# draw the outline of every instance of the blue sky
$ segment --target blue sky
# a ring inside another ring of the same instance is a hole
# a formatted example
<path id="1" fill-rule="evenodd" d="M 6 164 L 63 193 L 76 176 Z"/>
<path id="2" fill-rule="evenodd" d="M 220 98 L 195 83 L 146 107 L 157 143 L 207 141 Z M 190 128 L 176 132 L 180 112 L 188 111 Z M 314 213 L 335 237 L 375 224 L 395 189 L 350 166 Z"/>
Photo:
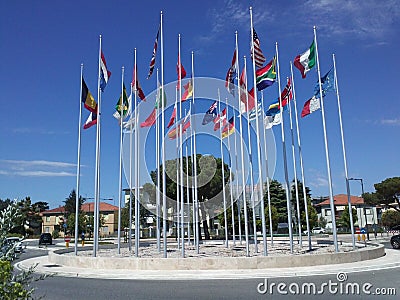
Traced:
<path id="1" fill-rule="evenodd" d="M 103 35 L 103 51 L 112 74 L 102 99 L 101 197 L 118 199 L 119 128 L 112 114 L 121 89 L 121 66 L 125 67 L 125 84 L 131 81 L 133 62 L 133 49 L 137 47 L 139 78 L 145 93 L 150 94 L 156 87 L 155 74 L 150 80 L 145 80 L 159 21 L 160 10 L 164 12 L 165 83 L 176 81 L 177 41 L 178 32 L 182 35 L 181 60 L 187 72 L 191 74 L 191 50 L 195 53 L 195 76 L 224 79 L 234 50 L 234 31 L 239 32 L 239 52 L 242 66 L 243 55 L 249 56 L 249 6 L 253 5 L 255 25 L 265 57 L 271 59 L 278 41 L 281 78 L 290 75 L 289 61 L 307 49 L 313 38 L 313 25 L 317 26 L 318 46 L 322 73 L 326 73 L 332 66 L 332 52 L 336 58 L 350 177 L 364 178 L 365 191 L 373 191 L 373 184 L 398 175 L 400 141 L 398 137 L 400 126 L 400 110 L 396 86 L 400 62 L 398 56 L 400 49 L 400 8 L 397 1 L 341 1 L 325 0 L 303 1 L 155 1 L 147 2 L 119 1 L 45 1 L 2 1 L 0 5 L 1 104 L 0 115 L 0 199 L 19 199 L 30 196 L 33 201 L 47 201 L 52 208 L 60 205 L 76 184 L 77 136 L 80 94 L 80 64 L 84 63 L 84 78 L 91 92 L 97 98 L 98 36 Z M 321 114 L 317 112 L 300 120 L 306 180 L 314 196 L 327 195 L 328 191 Z M 325 98 L 325 105 L 334 194 L 345 193 L 345 183 L 336 98 L 333 92 Z M 82 132 L 82 165 L 81 194 L 85 197 L 93 197 L 94 181 L 95 127 Z M 317 78 L 316 67 L 303 80 L 295 69 L 295 81 L 297 101 L 300 111 L 304 102 L 311 97 Z M 274 178 L 283 181 L 280 128 L 273 128 L 276 141 L 277 164 Z M 199 144 L 198 153 L 217 152 L 219 144 L 205 142 Z M 278 97 L 277 84 L 265 90 L 264 97 L 267 104 Z M 145 118 L 154 105 L 154 97 L 144 104 L 141 118 Z M 199 101 L 196 111 L 206 112 L 212 100 Z M 361 194 L 359 183 L 351 182 L 352 194 Z M 291 149 L 288 143 L 287 154 L 291 167 Z M 286 137 L 290 142 L 289 129 L 285 126 Z M 87 118 L 87 111 L 83 110 L 83 119 Z M 288 177 L 294 178 L 291 169 Z M 161 62 L 158 55 L 156 67 Z"/>

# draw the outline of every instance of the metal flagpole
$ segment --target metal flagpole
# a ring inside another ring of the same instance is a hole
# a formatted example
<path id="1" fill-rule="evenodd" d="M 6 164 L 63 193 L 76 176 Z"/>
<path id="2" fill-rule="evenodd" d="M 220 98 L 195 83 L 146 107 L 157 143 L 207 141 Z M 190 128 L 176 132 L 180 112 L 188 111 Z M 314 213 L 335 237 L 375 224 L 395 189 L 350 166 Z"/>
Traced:
<path id="1" fill-rule="evenodd" d="M 265 213 L 263 197 L 263 193 L 262 170 L 262 165 L 260 151 L 260 145 L 259 122 L 257 94 L 256 81 L 255 55 L 254 52 L 254 41 L 253 34 L 254 36 L 253 24 L 252 11 L 252 7 L 250 7 L 251 32 L 252 53 L 253 58 L 253 76 L 254 92 L 254 96 L 256 115 L 256 128 L 257 134 L 256 136 L 257 144 L 258 162 L 259 180 L 258 180 L 260 191 L 258 195 L 259 197 L 259 201 L 261 205 L 262 231 L 264 251 L 264 255 L 267 256 L 266 226 L 265 221 Z M 253 211 L 255 208 L 253 206 Z"/>
<path id="2" fill-rule="evenodd" d="M 230 202 L 231 208 L 231 212 L 232 232 L 232 237 L 234 247 L 236 245 L 235 230 L 235 221 L 233 193 L 233 187 L 231 187 L 231 204 Z M 239 174 L 238 160 L 237 149 L 237 136 L 235 133 L 234 138 L 235 160 L 236 170 L 236 174 Z M 237 184 L 236 185 L 236 199 L 238 199 L 239 189 L 239 176 L 236 180 Z"/>
<path id="3" fill-rule="evenodd" d="M 132 179 L 133 181 L 132 167 L 133 161 L 132 157 L 133 147 L 132 130 L 129 135 L 129 219 L 128 240 L 128 248 L 130 253 L 132 250 L 132 222 L 133 224 L 132 215 L 132 206 L 133 193 L 132 188 L 133 190 L 133 186 Z M 135 59 L 136 53 L 136 47 L 134 50 L 134 60 L 135 76 L 134 81 L 135 79 L 135 87 L 136 85 L 136 57 Z M 136 114 L 136 102 L 135 104 L 135 116 Z M 135 166 L 136 168 L 137 161 L 135 161 Z M 138 122 L 136 118 L 135 123 Z M 135 133 L 137 130 L 137 128 L 135 128 Z M 136 132 L 135 135 L 136 137 Z"/>
<path id="4" fill-rule="evenodd" d="M 245 178 L 244 160 L 243 137 L 243 129 L 242 114 L 240 110 L 239 119 L 239 123 L 241 138 L 240 144 L 241 152 L 241 166 L 242 172 L 241 170 L 242 180 L 242 194 L 245 195 L 245 187 L 246 183 Z M 235 30 L 236 62 L 237 77 L 238 99 L 238 103 L 239 111 L 241 106 L 241 102 L 240 97 L 241 97 L 240 78 L 239 62 L 238 39 L 238 32 Z M 237 192 L 237 196 L 238 218 L 238 233 L 239 241 L 240 245 L 242 241 L 241 234 L 241 217 L 240 219 L 241 212 L 240 208 L 239 185 L 239 181 L 238 179 Z M 234 214 L 234 206 L 232 206 L 232 217 Z M 233 229 L 234 227 L 234 222 L 233 223 Z M 234 216 L 233 219 L 234 220 Z"/>
<path id="5" fill-rule="evenodd" d="M 293 67 L 292 62 L 290 62 L 291 76 L 293 96 L 293 100 L 296 126 L 297 132 L 297 140 L 299 155 L 302 180 L 303 197 L 304 201 L 305 212 L 307 231 L 309 249 L 311 252 L 312 248 L 311 239 L 311 233 L 309 221 L 308 209 L 308 205 L 306 189 L 304 172 L 303 161 L 301 144 L 300 137 L 300 132 L 298 120 L 297 104 L 296 100 L 295 87 L 293 72 Z"/>
<path id="6" fill-rule="evenodd" d="M 228 228 L 226 210 L 226 202 L 225 183 L 224 162 L 223 146 L 222 137 L 222 130 L 221 117 L 218 122 L 221 124 L 219 124 L 220 142 L 221 160 L 222 166 L 221 164 L 222 174 L 222 180 L 223 198 L 223 202 L 224 216 L 225 244 L 226 248 L 228 248 Z M 220 91 L 218 88 L 218 109 L 221 114 L 221 107 L 220 103 L 221 103 L 220 95 Z M 228 119 L 227 112 L 226 111 L 225 118 Z M 227 107 L 224 109 L 228 110 Z"/>
<path id="7" fill-rule="evenodd" d="M 346 153 L 344 139 L 343 123 L 342 120 L 341 108 L 339 92 L 337 76 L 336 67 L 335 55 L 333 53 L 332 57 L 333 61 L 334 73 L 334 78 L 335 82 L 334 82 L 336 89 L 337 100 L 338 106 L 338 110 L 340 126 L 341 133 L 342 147 L 345 174 L 346 182 L 346 187 L 348 199 L 348 205 L 352 237 L 352 243 L 353 251 L 355 248 L 355 239 L 354 228 L 352 210 L 351 199 L 349 182 L 347 164 Z"/>
<path id="8" fill-rule="evenodd" d="M 158 113 L 157 111 L 156 118 L 156 133 L 155 135 L 156 139 L 155 143 L 156 147 L 156 161 L 157 179 L 156 200 L 156 221 L 157 233 L 156 231 L 157 239 L 157 248 L 158 252 L 161 252 L 161 245 L 160 240 L 161 236 L 160 232 L 161 228 L 160 223 L 160 154 L 159 149 L 160 151 L 159 132 L 159 120 Z M 156 104 L 159 99 L 160 99 L 159 95 L 160 91 L 159 86 L 159 71 L 157 67 L 157 83 Z"/>
<path id="9" fill-rule="evenodd" d="M 291 111 L 290 96 L 291 92 L 292 91 L 288 90 L 287 100 L 287 104 L 289 107 L 290 127 L 291 135 L 292 157 L 293 164 L 294 178 L 295 194 L 296 198 L 297 220 L 299 244 L 301 248 L 302 246 L 302 238 L 301 221 L 300 206 L 299 199 L 299 195 L 297 177 L 296 157 L 295 152 L 295 145 L 293 129 L 292 110 Z M 291 83 L 288 77 L 287 79 L 288 83 Z M 307 208 L 307 206 L 305 206 L 305 211 Z M 288 87 L 289 90 L 292 87 Z"/>
<path id="10" fill-rule="evenodd" d="M 196 239 L 196 253 L 199 254 L 199 235 L 201 234 L 197 225 L 199 221 L 199 216 L 198 212 L 199 208 L 198 202 L 197 179 L 197 163 L 196 142 L 196 123 L 191 122 L 192 125 L 193 123 L 193 137 L 194 159 L 194 166 L 195 198 L 195 203 L 196 203 L 195 207 L 196 213 L 195 211 L 196 217 L 196 232 L 197 230 Z M 194 53 L 192 50 L 192 105 L 193 109 L 192 112 L 194 116 L 195 114 L 195 91 L 194 70 Z M 192 115 L 191 113 L 191 117 L 192 119 Z"/>
<path id="11" fill-rule="evenodd" d="M 272 218 L 271 203 L 270 186 L 270 182 L 268 164 L 268 153 L 266 135 L 266 130 L 264 127 L 263 131 L 264 143 L 265 154 L 266 172 L 266 177 L 267 197 L 268 205 L 269 221 L 269 225 L 270 237 L 271 245 L 273 245 L 273 229 Z M 262 111 L 263 110 L 264 112 L 264 99 L 263 92 L 261 92 Z"/>
<path id="12" fill-rule="evenodd" d="M 139 135 L 139 130 L 135 130 L 135 255 L 137 258 L 139 253 L 140 233 L 140 203 L 139 199 L 140 195 L 140 183 L 139 178 L 140 170 Z M 139 113 L 137 107 L 137 95 L 138 91 L 137 88 L 137 84 L 135 84 L 134 96 L 135 110 L 134 108 L 135 114 L 135 124 L 139 118 Z M 134 51 L 135 67 L 137 63 L 137 51 L 135 47 Z M 137 72 L 135 72 L 135 83 L 137 83 Z M 134 126 L 137 128 L 139 126 Z"/>
<path id="13" fill-rule="evenodd" d="M 328 141 L 327 137 L 326 128 L 325 114 L 323 97 L 322 90 L 322 86 L 320 73 L 320 69 L 318 51 L 317 41 L 316 34 L 316 28 L 314 25 L 314 36 L 316 56 L 318 76 L 320 94 L 321 108 L 323 127 L 325 147 L 326 160 L 328 176 L 329 188 L 330 205 L 332 220 L 332 227 L 334 243 L 335 248 L 335 252 L 339 251 L 338 247 L 336 227 L 335 213 L 335 209 L 333 196 L 332 183 L 330 164 L 329 154 Z"/>
<path id="14" fill-rule="evenodd" d="M 178 140 L 179 140 L 178 135 L 179 133 L 178 128 L 179 124 L 178 120 L 178 116 L 177 114 L 174 121 L 175 123 L 175 131 L 176 153 L 175 151 L 176 157 L 176 227 L 177 245 L 178 251 L 180 248 L 180 242 L 179 217 L 179 199 L 180 195 L 179 182 L 179 162 L 178 158 L 179 152 L 179 148 L 178 150 L 179 145 Z M 177 111 L 178 92 L 178 87 L 176 87 L 175 90 L 175 104 L 174 109 L 176 109 Z M 180 117 L 179 120 L 180 122 Z"/>
<path id="15" fill-rule="evenodd" d="M 190 246 L 190 239 L 191 235 L 190 224 L 190 204 L 189 185 L 189 162 L 188 157 L 189 159 L 188 152 L 188 144 L 187 146 L 188 141 L 188 137 L 187 130 L 185 134 L 186 162 L 186 179 L 187 207 L 187 231 L 188 229 L 187 240 L 188 246 Z"/>
<path id="16" fill-rule="evenodd" d="M 244 209 L 245 227 L 246 252 L 246 256 L 249 256 L 249 246 L 248 225 L 247 204 L 246 194 L 245 191 L 242 195 Z M 248 140 L 249 142 L 249 155 L 250 166 L 251 178 L 252 176 L 252 164 L 251 149 L 252 147 L 251 142 L 250 125 L 248 107 L 248 93 L 246 89 L 245 91 L 246 95 L 246 109 L 248 114 L 247 117 Z M 245 84 L 247 90 L 247 72 L 246 60 L 246 56 L 244 56 L 244 68 L 246 76 L 245 77 Z M 250 194 L 252 200 L 253 196 L 253 186 L 251 186 L 251 190 Z M 252 181 L 251 184 L 253 184 Z M 255 241 L 256 243 L 256 238 Z"/>
<path id="17" fill-rule="evenodd" d="M 79 206 L 80 184 L 80 163 L 81 141 L 81 135 L 82 103 L 82 91 L 83 69 L 83 64 L 81 64 L 81 71 L 80 69 L 81 77 L 80 75 L 81 81 L 80 87 L 79 108 L 79 118 L 78 135 L 77 166 L 76 186 L 76 190 L 75 221 L 75 246 L 74 251 L 75 255 L 77 255 L 78 249 L 77 250 L 78 246 L 77 247 L 78 241 L 78 233 L 79 211 Z"/>
<path id="18" fill-rule="evenodd" d="M 98 212 L 97 208 L 99 199 L 99 187 L 98 189 L 99 181 L 99 168 L 98 168 L 100 156 L 99 150 L 100 144 L 100 121 L 101 115 L 100 110 L 101 106 L 100 73 L 101 47 L 102 38 L 100 34 L 99 39 L 99 50 L 98 73 L 98 101 L 97 118 L 96 141 L 95 176 L 95 184 L 94 215 L 93 238 L 93 257 L 97 257 L 97 252 L 98 230 Z"/>
<path id="19" fill-rule="evenodd" d="M 165 102 L 164 95 L 164 75 L 163 40 L 163 13 L 161 10 L 160 17 L 160 29 L 161 33 L 160 37 L 161 51 L 161 98 L 162 120 L 162 136 L 163 140 L 162 147 L 162 159 L 163 171 L 162 175 L 163 187 L 163 241 L 163 255 L 165 259 L 167 256 L 167 212 L 166 189 L 166 177 L 165 154 L 165 145 L 164 141 L 165 129 L 165 123 L 164 100 Z"/>
<path id="20" fill-rule="evenodd" d="M 276 43 L 276 54 L 277 76 L 278 80 L 279 100 L 280 111 L 281 125 L 282 144 L 283 154 L 284 165 L 285 181 L 285 187 L 287 204 L 288 218 L 288 224 L 290 244 L 290 252 L 293 253 L 293 238 L 292 225 L 291 202 L 291 195 L 289 187 L 288 171 L 287 164 L 286 150 L 285 141 L 284 124 L 283 115 L 283 105 L 281 97 L 280 75 L 279 66 L 278 43 Z"/>
<path id="21" fill-rule="evenodd" d="M 230 202 L 232 210 L 232 214 L 231 212 L 232 218 L 232 226 L 234 226 L 234 211 L 233 190 L 233 186 L 232 174 L 233 176 L 232 167 L 232 163 L 230 164 L 229 177 L 230 196 Z M 236 162 L 236 166 L 237 168 L 237 164 L 236 143 L 236 131 L 234 136 L 235 140 L 235 152 Z M 231 150 L 230 144 L 230 140 L 228 136 L 228 151 L 229 155 L 231 153 L 230 148 Z M 235 114 L 234 110 L 233 112 L 233 116 Z M 228 235 L 228 231 L 226 231 L 227 236 Z M 228 221 L 226 217 L 226 222 Z M 232 162 L 232 159 L 229 160 Z M 226 101 L 227 103 L 227 98 Z"/>

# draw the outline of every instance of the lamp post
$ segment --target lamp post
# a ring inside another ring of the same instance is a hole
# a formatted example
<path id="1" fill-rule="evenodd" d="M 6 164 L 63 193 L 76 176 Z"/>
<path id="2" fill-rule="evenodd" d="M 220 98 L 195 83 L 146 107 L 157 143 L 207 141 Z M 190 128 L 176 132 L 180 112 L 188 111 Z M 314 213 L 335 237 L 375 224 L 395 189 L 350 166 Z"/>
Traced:
<path id="1" fill-rule="evenodd" d="M 368 222 L 366 213 L 365 204 L 364 202 L 363 212 L 364 210 L 365 226 L 367 236 L 367 240 L 369 240 L 369 237 Z M 349 178 L 348 180 L 360 181 L 361 185 L 362 196 L 364 194 L 364 190 L 363 179 L 361 178 Z"/>

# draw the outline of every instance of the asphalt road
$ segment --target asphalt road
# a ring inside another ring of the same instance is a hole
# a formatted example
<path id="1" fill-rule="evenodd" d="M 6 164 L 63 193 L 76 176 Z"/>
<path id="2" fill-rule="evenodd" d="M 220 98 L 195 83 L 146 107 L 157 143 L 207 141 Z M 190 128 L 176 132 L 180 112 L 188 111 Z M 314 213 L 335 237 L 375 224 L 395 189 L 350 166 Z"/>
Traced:
<path id="1" fill-rule="evenodd" d="M 400 267 L 383 270 L 331 275 L 308 276 L 284 278 L 272 278 L 266 279 L 262 278 L 227 280 L 128 280 L 96 279 L 61 277 L 51 277 L 41 281 L 34 282 L 32 286 L 36 288 L 35 296 L 45 299 L 53 299 L 57 300 L 70 299 L 177 299 L 343 299 L 399 299 L 400 291 Z M 26 249 L 19 259 L 23 259 L 46 254 L 46 250 Z M 391 246 L 386 243 L 387 248 Z"/>

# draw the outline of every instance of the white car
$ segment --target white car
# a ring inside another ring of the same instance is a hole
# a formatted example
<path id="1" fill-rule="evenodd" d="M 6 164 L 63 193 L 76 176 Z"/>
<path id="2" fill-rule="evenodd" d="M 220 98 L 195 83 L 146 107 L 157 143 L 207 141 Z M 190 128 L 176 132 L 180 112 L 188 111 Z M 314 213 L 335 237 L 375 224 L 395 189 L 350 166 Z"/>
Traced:
<path id="1" fill-rule="evenodd" d="M 323 234 L 325 233 L 325 229 L 324 229 L 320 227 L 314 227 L 312 231 L 313 234 Z"/>

